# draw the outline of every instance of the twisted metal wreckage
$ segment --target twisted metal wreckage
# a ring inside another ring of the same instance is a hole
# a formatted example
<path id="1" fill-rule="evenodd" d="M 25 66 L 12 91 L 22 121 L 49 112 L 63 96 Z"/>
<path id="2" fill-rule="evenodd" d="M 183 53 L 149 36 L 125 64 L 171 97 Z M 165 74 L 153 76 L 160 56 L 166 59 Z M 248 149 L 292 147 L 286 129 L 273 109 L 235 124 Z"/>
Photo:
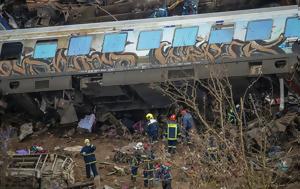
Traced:
<path id="1" fill-rule="evenodd" d="M 17 188 L 21 187 L 26 188 L 42 188 L 46 189 L 49 188 L 58 187 L 62 188 L 75 183 L 73 168 L 74 166 L 74 162 L 71 158 L 62 155 L 54 154 L 34 154 L 30 155 L 14 155 L 11 159 L 6 172 L 5 183 L 4 187 L 11 188 Z M 16 180 L 20 180 L 20 182 L 16 182 Z M 0 182 L 1 187 L 2 186 Z"/>

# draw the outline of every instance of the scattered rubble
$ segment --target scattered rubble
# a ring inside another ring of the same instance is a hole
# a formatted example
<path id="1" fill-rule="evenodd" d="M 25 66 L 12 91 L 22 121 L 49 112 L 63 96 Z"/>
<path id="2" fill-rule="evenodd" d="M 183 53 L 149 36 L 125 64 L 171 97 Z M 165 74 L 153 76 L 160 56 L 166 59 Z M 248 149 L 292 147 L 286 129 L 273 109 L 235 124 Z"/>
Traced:
<path id="1" fill-rule="evenodd" d="M 20 131 L 19 140 L 21 141 L 25 139 L 25 138 L 33 133 L 33 124 L 31 123 L 26 123 L 20 126 Z"/>
<path id="2" fill-rule="evenodd" d="M 104 189 L 115 189 L 107 185 L 104 185 Z"/>
<path id="3" fill-rule="evenodd" d="M 112 113 L 108 112 L 100 115 L 98 116 L 97 114 L 97 120 L 103 123 L 105 123 L 100 127 L 101 133 L 105 133 L 105 136 L 108 137 L 112 137 L 121 136 L 123 137 L 128 136 L 128 137 L 130 136 L 129 131 L 122 122 L 122 121 L 117 119 Z"/>
<path id="4" fill-rule="evenodd" d="M 70 99 L 71 99 L 70 95 L 67 95 L 64 91 L 63 96 L 63 98 L 55 98 L 54 101 L 54 109 L 57 109 L 57 111 L 60 116 L 60 124 L 66 124 L 73 123 L 78 121 L 77 113 L 76 113 L 74 105 L 71 101 Z M 65 96 L 68 96 L 68 98 L 67 100 Z"/>
<path id="5" fill-rule="evenodd" d="M 111 172 L 107 174 L 107 176 L 114 175 L 115 174 L 121 176 L 127 175 L 126 174 L 126 172 L 124 168 L 119 167 L 115 165 L 113 168 L 114 168 L 114 171 Z"/>
<path id="6" fill-rule="evenodd" d="M 134 151 L 136 147 L 139 143 L 131 143 L 119 149 L 114 149 L 115 153 L 114 158 L 113 156 L 113 160 L 114 162 L 123 163 L 129 163 L 131 160 L 132 156 L 134 153 Z"/>
<path id="7" fill-rule="evenodd" d="M 69 152 L 80 152 L 80 150 L 81 150 L 83 146 L 72 146 L 70 147 L 66 147 L 62 150 Z"/>
<path id="8" fill-rule="evenodd" d="M 12 0 L 3 2 L 0 7 L 2 14 L 5 14 L 5 17 L 11 28 L 23 28 L 40 27 L 60 25 L 111 21 L 149 18 L 160 7 L 164 7 L 165 2 L 168 9 L 168 15 L 182 15 L 183 0 L 168 0 L 164 1 L 154 0 L 141 1 L 137 0 L 74 0 L 70 1 L 62 0 L 26 0 L 26 3 L 22 3 L 22 1 Z M 228 0 L 224 1 L 218 0 L 200 0 L 198 4 L 198 10 L 204 13 L 208 12 L 212 12 L 220 10 L 235 10 L 239 9 L 252 8 L 269 5 L 269 1 L 255 0 L 249 2 L 245 0 Z M 286 0 L 281 1 L 280 5 L 288 5 L 292 4 L 293 0 Z"/>
<path id="9" fill-rule="evenodd" d="M 6 186 L 7 188 L 19 187 L 28 187 L 29 184 L 34 188 L 39 187 L 43 189 L 47 189 L 54 185 L 56 185 L 61 188 L 66 186 L 75 182 L 73 169 L 74 165 L 74 162 L 71 158 L 56 154 L 42 154 L 38 155 L 14 155 L 11 160 L 11 162 L 8 166 L 7 174 L 7 179 Z M 14 183 L 19 178 L 27 178 L 29 181 L 22 183 Z M 33 181 L 36 179 L 36 182 L 31 182 Z"/>

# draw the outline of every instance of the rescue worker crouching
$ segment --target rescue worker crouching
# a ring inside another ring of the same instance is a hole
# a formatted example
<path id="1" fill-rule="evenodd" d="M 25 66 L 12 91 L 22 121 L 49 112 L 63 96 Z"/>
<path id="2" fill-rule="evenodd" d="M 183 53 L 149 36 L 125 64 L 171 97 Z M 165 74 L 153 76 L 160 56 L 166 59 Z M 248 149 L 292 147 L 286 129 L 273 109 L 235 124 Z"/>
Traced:
<path id="1" fill-rule="evenodd" d="M 91 176 L 91 170 L 95 178 L 98 174 L 96 164 L 96 158 L 94 153 L 96 149 L 96 147 L 95 146 L 91 144 L 89 139 L 85 139 L 84 144 L 85 142 L 85 146 L 81 149 L 80 153 L 84 158 L 84 159 L 86 166 L 86 174 L 87 178 L 90 178 Z"/>
<path id="2" fill-rule="evenodd" d="M 166 136 L 168 143 L 168 152 L 172 154 L 175 154 L 176 150 L 176 148 L 178 136 L 180 136 L 180 130 L 177 122 L 176 121 L 176 115 L 174 114 L 169 117 L 169 120 L 167 124 Z"/>
<path id="3" fill-rule="evenodd" d="M 172 181 L 171 168 L 171 164 L 169 163 L 165 163 L 161 165 L 157 168 L 157 174 L 159 178 L 162 182 L 162 188 L 165 189 L 172 189 L 171 183 Z"/>
<path id="4" fill-rule="evenodd" d="M 155 120 L 153 114 L 149 113 L 146 116 L 147 121 L 148 119 L 147 125 L 146 132 L 149 138 L 150 143 L 153 144 L 153 143 L 157 142 L 158 138 L 158 133 L 159 125 L 156 119 Z"/>

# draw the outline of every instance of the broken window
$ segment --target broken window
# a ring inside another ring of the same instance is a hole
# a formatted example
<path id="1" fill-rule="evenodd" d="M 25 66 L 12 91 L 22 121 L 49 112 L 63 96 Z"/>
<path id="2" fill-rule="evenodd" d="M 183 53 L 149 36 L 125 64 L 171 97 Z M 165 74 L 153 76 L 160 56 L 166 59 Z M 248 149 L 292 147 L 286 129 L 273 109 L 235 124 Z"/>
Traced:
<path id="1" fill-rule="evenodd" d="M 70 39 L 68 51 L 68 56 L 80 55 L 84 55 L 89 54 L 92 41 L 92 36 L 80 36 L 76 37 L 73 37 Z"/>
<path id="2" fill-rule="evenodd" d="M 234 33 L 234 29 L 233 25 L 227 26 L 219 25 L 213 26 L 210 34 L 209 42 L 210 44 L 223 43 L 230 43 L 232 41 Z"/>
<path id="3" fill-rule="evenodd" d="M 162 31 L 160 30 L 155 30 L 153 31 L 144 31 L 140 32 L 138 42 L 137 49 L 140 50 L 145 50 L 159 48 L 162 36 Z"/>
<path id="4" fill-rule="evenodd" d="M 104 40 L 102 50 L 103 53 L 119 52 L 123 52 L 124 51 L 127 39 L 127 33 L 114 33 L 112 34 L 107 34 L 104 36 Z"/>
<path id="5" fill-rule="evenodd" d="M 300 35 L 300 18 L 296 17 L 292 18 L 288 18 L 286 21 L 285 32 L 285 37 L 298 37 L 299 39 Z"/>
<path id="6" fill-rule="evenodd" d="M 20 42 L 13 42 L 9 43 L 3 43 L 1 50 L 0 60 L 8 60 L 19 59 L 21 55 L 23 47 L 23 44 Z"/>
<path id="7" fill-rule="evenodd" d="M 188 27 L 186 28 L 177 28 L 175 31 L 173 42 L 173 47 L 186 46 L 192 46 L 196 43 L 196 39 L 198 32 L 198 27 Z"/>
<path id="8" fill-rule="evenodd" d="M 246 41 L 257 40 L 265 40 L 270 39 L 272 31 L 273 21 L 272 19 L 267 19 L 269 20 L 262 20 L 250 21 L 248 24 L 246 37 Z"/>
<path id="9" fill-rule="evenodd" d="M 49 41 L 38 41 L 35 46 L 33 57 L 36 59 L 44 59 L 53 58 L 55 56 L 57 48 L 57 40 L 53 40 Z"/>

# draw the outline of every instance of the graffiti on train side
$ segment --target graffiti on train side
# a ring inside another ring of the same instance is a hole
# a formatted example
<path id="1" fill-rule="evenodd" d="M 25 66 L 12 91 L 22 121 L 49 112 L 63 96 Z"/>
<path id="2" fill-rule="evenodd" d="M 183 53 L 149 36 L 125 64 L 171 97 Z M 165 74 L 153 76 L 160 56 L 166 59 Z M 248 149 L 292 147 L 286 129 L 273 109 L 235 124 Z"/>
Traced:
<path id="1" fill-rule="evenodd" d="M 16 60 L 0 61 L 0 76 L 23 75 L 36 75 L 46 73 L 74 72 L 100 69 L 121 68 L 132 68 L 137 66 L 138 62 L 138 54 L 129 52 L 117 53 L 102 53 L 93 49 L 92 49 L 88 55 L 82 56 L 67 56 L 67 49 L 58 49 L 54 58 L 50 60 L 39 60 L 32 58 L 32 53 L 33 49 L 29 48 L 25 48 L 23 54 L 23 58 L 18 64 Z M 262 41 L 260 40 L 247 42 L 234 39 L 230 44 L 210 44 L 206 41 L 198 37 L 196 44 L 194 46 L 178 47 L 172 47 L 170 42 L 165 41 L 161 42 L 160 47 L 149 51 L 149 63 L 155 65 L 180 63 L 189 62 L 195 62 L 205 60 L 213 62 L 227 58 L 230 59 L 245 57 L 282 54 L 286 52 L 280 46 L 285 43 L 286 38 L 281 34 L 277 39 L 269 42 Z M 300 48 L 293 47 L 293 52 L 300 53 Z"/>
<path id="2" fill-rule="evenodd" d="M 135 67 L 137 64 L 138 56 L 134 53 L 125 52 L 123 53 L 103 53 L 93 50 L 91 50 L 89 54 L 85 56 L 66 56 L 66 49 L 58 49 L 54 58 L 50 60 L 45 59 L 43 60 L 39 60 L 33 59 L 31 55 L 25 55 L 21 62 L 17 65 L 17 61 L 12 60 L 4 61 L 0 61 L 0 76 L 23 75 L 36 75 L 44 73 L 74 72 L 79 71 L 85 71 L 90 70 L 101 69 L 129 67 Z"/>
<path id="3" fill-rule="evenodd" d="M 152 64 L 167 64 L 174 63 L 195 62 L 203 60 L 207 60 L 210 62 L 214 62 L 218 60 L 227 58 L 232 59 L 243 57 L 249 57 L 259 55 L 273 55 L 285 53 L 279 46 L 285 41 L 285 37 L 281 34 L 276 40 L 269 42 L 262 41 L 260 40 L 247 42 L 234 39 L 230 44 L 209 44 L 206 40 L 205 42 L 202 38 L 198 38 L 196 43 L 194 46 L 176 47 L 171 47 L 171 43 L 166 41 L 162 41 L 159 48 L 150 50 L 149 55 L 149 59 Z"/>

